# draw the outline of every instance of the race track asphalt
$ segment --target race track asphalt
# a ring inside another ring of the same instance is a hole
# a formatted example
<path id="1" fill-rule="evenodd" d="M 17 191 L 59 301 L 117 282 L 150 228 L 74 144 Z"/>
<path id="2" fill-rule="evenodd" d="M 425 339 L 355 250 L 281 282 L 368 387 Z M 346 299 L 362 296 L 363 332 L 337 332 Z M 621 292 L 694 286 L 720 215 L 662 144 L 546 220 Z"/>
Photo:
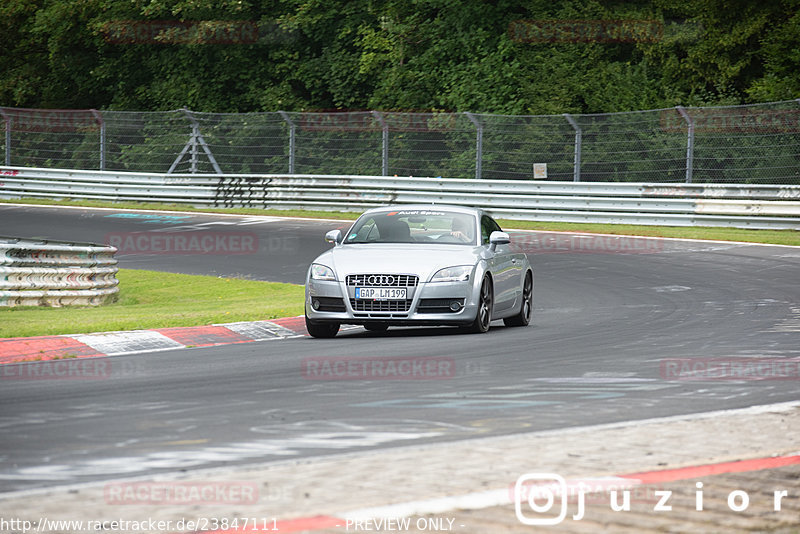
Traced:
<path id="1" fill-rule="evenodd" d="M 486 335 L 472 335 L 445 328 L 397 328 L 380 335 L 355 328 L 329 340 L 302 338 L 111 357 L 112 372 L 103 380 L 0 379 L 0 492 L 195 468 L 302 458 L 308 456 L 652 418 L 797 400 L 797 372 L 792 380 L 776 379 L 776 366 L 800 359 L 800 248 L 707 242 L 588 237 L 554 234 L 514 233 L 513 238 L 528 252 L 536 277 L 534 321 L 528 328 L 507 328 L 497 321 Z M 205 232 L 254 236 L 259 249 L 248 255 L 219 250 L 201 255 L 120 253 L 120 266 L 302 283 L 308 263 L 328 246 L 321 238 L 328 229 L 348 226 L 341 222 L 187 214 L 145 214 L 122 210 L 70 209 L 0 205 L 0 235 L 107 243 L 109 236 L 137 232 L 171 234 Z M 411 380 L 321 379 L 307 370 L 328 358 L 377 361 L 395 358 L 442 362 L 446 372 Z M 677 359 L 688 359 L 699 370 L 712 358 L 720 362 L 769 361 L 775 363 L 760 380 L 676 375 Z"/>

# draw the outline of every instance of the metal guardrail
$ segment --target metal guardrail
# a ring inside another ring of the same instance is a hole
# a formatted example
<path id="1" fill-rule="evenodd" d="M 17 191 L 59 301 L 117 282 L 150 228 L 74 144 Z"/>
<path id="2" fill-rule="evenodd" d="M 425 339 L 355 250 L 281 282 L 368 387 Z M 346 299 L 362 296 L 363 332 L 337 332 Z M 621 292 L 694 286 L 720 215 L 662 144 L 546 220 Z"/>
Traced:
<path id="1" fill-rule="evenodd" d="M 690 184 L 528 181 L 329 175 L 218 175 L 133 173 L 0 167 L 0 198 L 10 199 L 23 197 L 91 199 L 113 201 L 167 202 L 209 207 L 241 207 L 359 211 L 366 208 L 394 203 L 442 203 L 484 206 L 501 218 L 544 221 L 647 224 L 683 226 L 721 226 L 766 229 L 800 229 L 800 185 Z"/>
<path id="2" fill-rule="evenodd" d="M 29 306 L 99 305 L 113 298 L 118 292 L 117 261 L 114 257 L 115 247 L 101 245 L 20 239 L 0 236 L 0 307 Z"/>

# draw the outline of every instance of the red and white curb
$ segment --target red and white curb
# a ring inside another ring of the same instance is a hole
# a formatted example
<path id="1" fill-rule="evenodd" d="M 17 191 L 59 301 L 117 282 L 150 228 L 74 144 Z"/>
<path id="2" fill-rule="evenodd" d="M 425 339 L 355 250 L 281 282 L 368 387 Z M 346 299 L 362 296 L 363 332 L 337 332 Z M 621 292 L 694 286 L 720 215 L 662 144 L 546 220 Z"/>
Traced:
<path id="1" fill-rule="evenodd" d="M 565 480 L 549 479 L 547 483 L 535 484 L 519 480 L 516 485 L 509 488 L 424 500 L 406 502 L 386 506 L 353 510 L 332 516 L 324 515 L 286 520 L 276 522 L 276 530 L 283 532 L 297 532 L 339 528 L 346 529 L 356 521 L 376 521 L 446 513 L 458 510 L 474 510 L 514 504 L 520 494 L 529 494 L 538 490 L 553 491 L 555 482 L 562 486 L 553 493 L 575 494 L 579 491 L 590 493 L 612 489 L 624 490 L 643 485 L 666 483 L 718 475 L 765 470 L 800 464 L 800 451 L 789 455 L 759 458 L 662 470 L 603 477 L 574 478 Z M 257 531 L 249 528 L 206 531 L 202 534 L 225 534 Z"/>
<path id="2" fill-rule="evenodd" d="M 36 360 L 50 360 L 68 357 L 80 358 L 98 356 L 107 356 L 193 347 L 203 347 L 307 336 L 304 317 L 298 316 L 263 321 L 243 322 L 191 327 L 180 327 L 142 330 L 0 339 L 0 364 Z"/>

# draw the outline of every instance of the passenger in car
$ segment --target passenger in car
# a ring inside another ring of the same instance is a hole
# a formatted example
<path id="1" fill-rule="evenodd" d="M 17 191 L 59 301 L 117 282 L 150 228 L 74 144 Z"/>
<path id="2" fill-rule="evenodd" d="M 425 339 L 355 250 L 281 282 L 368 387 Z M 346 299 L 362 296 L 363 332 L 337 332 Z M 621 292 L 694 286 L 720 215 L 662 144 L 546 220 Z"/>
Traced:
<path id="1" fill-rule="evenodd" d="M 376 221 L 381 236 L 380 241 L 385 242 L 397 243 L 412 242 L 409 226 L 406 222 L 390 218 L 387 218 L 383 221 Z"/>

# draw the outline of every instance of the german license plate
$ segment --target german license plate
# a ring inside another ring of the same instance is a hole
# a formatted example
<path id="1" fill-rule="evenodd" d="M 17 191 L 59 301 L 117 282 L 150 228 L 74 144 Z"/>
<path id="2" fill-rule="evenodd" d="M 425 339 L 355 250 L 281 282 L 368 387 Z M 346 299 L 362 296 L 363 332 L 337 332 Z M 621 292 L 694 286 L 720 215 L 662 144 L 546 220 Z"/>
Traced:
<path id="1" fill-rule="evenodd" d="M 385 287 L 355 287 L 355 299 L 378 300 L 406 300 L 407 288 Z"/>

